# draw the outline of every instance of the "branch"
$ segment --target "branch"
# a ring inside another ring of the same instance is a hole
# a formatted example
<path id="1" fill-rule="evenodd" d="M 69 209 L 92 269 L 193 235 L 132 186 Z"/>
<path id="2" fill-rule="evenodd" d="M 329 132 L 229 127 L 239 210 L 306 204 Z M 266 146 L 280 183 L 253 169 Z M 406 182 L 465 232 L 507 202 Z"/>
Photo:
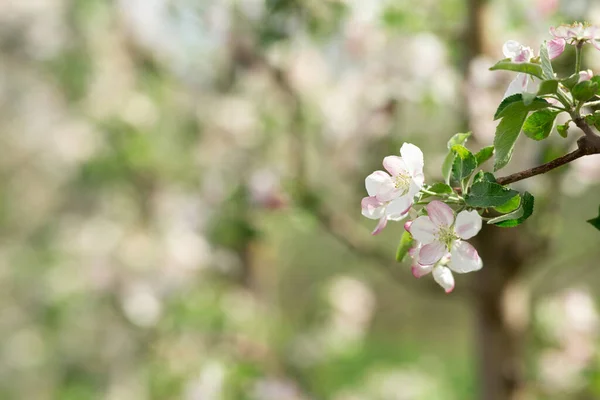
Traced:
<path id="1" fill-rule="evenodd" d="M 594 143 L 598 142 L 598 139 L 600 139 L 600 137 L 596 134 L 585 120 L 585 119 L 580 116 L 574 116 L 573 121 L 584 133 L 590 140 L 594 140 L 595 142 Z"/>
<path id="2" fill-rule="evenodd" d="M 569 163 L 586 155 L 580 147 L 572 152 L 549 162 L 533 168 L 519 172 L 503 177 L 497 179 L 497 184 L 506 185 L 532 177 L 536 175 L 542 174 Z"/>
<path id="3" fill-rule="evenodd" d="M 600 138 L 585 121 L 582 117 L 572 119 L 576 125 L 584 132 L 585 136 L 582 136 L 577 142 L 579 148 L 565 155 L 555 159 L 549 162 L 533 168 L 519 172 L 503 177 L 497 178 L 497 183 L 504 185 L 510 184 L 519 181 L 541 174 L 545 173 L 569 163 L 584 156 L 595 154 L 600 154 Z"/>

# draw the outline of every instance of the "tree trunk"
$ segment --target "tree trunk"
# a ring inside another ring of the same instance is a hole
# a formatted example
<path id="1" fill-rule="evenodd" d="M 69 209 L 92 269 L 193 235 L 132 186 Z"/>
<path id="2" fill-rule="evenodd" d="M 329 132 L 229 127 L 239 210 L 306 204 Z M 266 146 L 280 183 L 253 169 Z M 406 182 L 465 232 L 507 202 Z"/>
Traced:
<path id="1" fill-rule="evenodd" d="M 522 244 L 527 242 L 527 231 L 485 226 L 478 236 L 476 246 L 485 264 L 482 270 L 473 275 L 473 294 L 472 303 L 475 313 L 480 394 L 480 399 L 491 400 L 513 400 L 522 398 L 525 390 L 523 371 L 522 342 L 529 318 L 529 303 L 526 289 L 518 280 L 532 254 L 537 252 L 532 249 L 525 251 Z"/>
<path id="2" fill-rule="evenodd" d="M 475 315 L 475 335 L 477 343 L 479 398 L 483 400 L 514 400 L 522 398 L 524 391 L 522 341 L 528 321 L 529 302 L 526 289 L 520 286 L 519 279 L 533 252 L 526 249 L 523 243 L 532 243 L 530 233 L 524 229 L 506 229 L 484 225 L 482 231 L 472 240 L 484 262 L 484 268 L 472 275 L 472 288 L 470 301 Z M 463 74 L 467 83 L 470 78 L 470 65 L 473 59 L 486 52 L 486 20 L 489 16 L 489 2 L 485 0 L 466 0 L 468 9 L 467 23 L 464 40 Z M 468 130 L 477 125 L 467 108 L 470 84 L 465 86 L 465 97 L 464 122 Z"/>

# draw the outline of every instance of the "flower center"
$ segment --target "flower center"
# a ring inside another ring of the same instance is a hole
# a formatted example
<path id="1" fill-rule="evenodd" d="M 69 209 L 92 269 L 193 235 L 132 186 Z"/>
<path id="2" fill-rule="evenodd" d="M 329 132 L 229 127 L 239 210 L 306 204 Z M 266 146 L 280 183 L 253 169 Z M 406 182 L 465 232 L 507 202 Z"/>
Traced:
<path id="1" fill-rule="evenodd" d="M 450 250 L 453 242 L 458 238 L 454 231 L 455 230 L 450 227 L 446 226 L 441 226 L 438 231 L 437 235 L 437 241 L 444 244 L 448 250 Z"/>
<path id="2" fill-rule="evenodd" d="M 407 193 L 410 187 L 411 177 L 407 174 L 405 173 L 401 173 L 396 176 L 395 177 L 395 188 L 401 190 L 403 195 Z"/>

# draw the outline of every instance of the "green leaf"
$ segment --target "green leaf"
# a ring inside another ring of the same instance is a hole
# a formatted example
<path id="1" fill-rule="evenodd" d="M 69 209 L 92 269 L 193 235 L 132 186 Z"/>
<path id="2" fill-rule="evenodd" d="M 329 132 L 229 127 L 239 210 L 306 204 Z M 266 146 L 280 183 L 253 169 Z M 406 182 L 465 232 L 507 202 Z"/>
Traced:
<path id="1" fill-rule="evenodd" d="M 537 97 L 535 97 L 531 103 L 525 104 L 522 94 L 514 94 L 504 99 L 500 104 L 496 111 L 494 116 L 494 120 L 499 119 L 518 111 L 533 111 L 545 108 L 551 105 L 544 99 Z"/>
<path id="2" fill-rule="evenodd" d="M 491 182 L 475 182 L 472 186 L 469 192 L 465 197 L 466 204 L 472 207 L 486 208 L 487 207 L 497 207 L 503 205 L 517 195 L 519 195 L 517 191 L 507 188 L 499 184 Z"/>
<path id="3" fill-rule="evenodd" d="M 584 117 L 586 122 L 590 125 L 593 125 L 597 130 L 600 126 L 600 110 L 598 110 L 591 114 L 587 115 Z"/>
<path id="4" fill-rule="evenodd" d="M 555 118 L 561 112 L 544 109 L 532 113 L 526 120 L 522 128 L 523 131 L 527 137 L 538 141 L 547 138 L 552 130 Z"/>
<path id="5" fill-rule="evenodd" d="M 516 94 L 505 99 L 500 105 L 495 115 L 495 119 L 502 118 L 501 122 L 497 126 L 494 140 L 495 156 L 494 170 L 496 171 L 507 165 L 510 161 L 514 147 L 516 141 L 529 111 L 534 111 L 548 107 L 551 104 L 540 98 L 535 98 L 533 102 L 529 105 L 525 105 L 520 94 Z"/>
<path id="6" fill-rule="evenodd" d="M 483 148 L 478 152 L 475 155 L 477 162 L 478 167 L 488 160 L 493 156 L 494 148 L 493 146 L 488 146 Z"/>
<path id="7" fill-rule="evenodd" d="M 558 88 L 558 81 L 553 79 L 549 80 L 546 80 L 542 82 L 541 83 L 537 93 L 538 96 L 543 95 L 550 94 L 554 94 L 557 92 Z"/>
<path id="8" fill-rule="evenodd" d="M 475 157 L 468 149 L 461 145 L 454 145 L 451 150 L 455 154 L 455 158 L 452 167 L 452 177 L 455 181 L 459 182 L 470 175 L 474 171 L 477 166 L 477 161 Z"/>
<path id="9" fill-rule="evenodd" d="M 455 156 L 452 152 L 449 152 L 446 156 L 442 164 L 442 174 L 444 181 L 444 182 L 449 183 L 451 174 L 452 166 Z"/>
<path id="10" fill-rule="evenodd" d="M 530 193 L 526 192 L 522 195 L 521 204 L 518 209 L 509 214 L 499 217 L 493 219 L 487 222 L 489 224 L 493 224 L 500 227 L 513 227 L 519 225 L 532 215 L 534 208 L 534 197 Z"/>
<path id="11" fill-rule="evenodd" d="M 402 262 L 405 258 L 413 244 L 413 238 L 409 232 L 405 231 L 401 237 L 397 250 L 396 255 L 396 262 Z"/>
<path id="12" fill-rule="evenodd" d="M 449 151 L 444 160 L 442 164 L 442 175 L 446 183 L 449 183 L 451 174 L 452 166 L 454 161 L 455 155 L 452 151 Z M 458 133 L 452 136 L 452 138 L 448 141 L 447 146 L 449 150 L 455 145 L 464 145 L 464 144 L 470 136 L 471 132 L 465 133 Z"/>
<path id="13" fill-rule="evenodd" d="M 500 61 L 493 66 L 488 69 L 493 70 L 506 70 L 525 73 L 531 75 L 541 79 L 544 79 L 541 65 L 532 63 L 515 63 L 511 62 L 509 58 Z"/>
<path id="14" fill-rule="evenodd" d="M 591 81 L 597 83 L 599 86 L 600 84 L 600 76 L 597 75 L 590 78 Z"/>
<path id="15" fill-rule="evenodd" d="M 453 188 L 448 185 L 444 183 L 435 183 L 435 184 L 431 186 L 427 189 L 428 191 L 433 192 L 440 195 L 451 194 L 453 193 Z M 422 193 L 424 194 L 420 198 L 424 198 L 430 197 L 433 196 L 427 193 Z"/>
<path id="16" fill-rule="evenodd" d="M 528 111 L 519 111 L 504 117 L 497 126 L 494 141 L 495 156 L 494 167 L 494 171 L 501 169 L 509 163 L 511 159 L 515 144 L 527 115 Z"/>
<path id="17" fill-rule="evenodd" d="M 557 131 L 560 136 L 564 138 L 567 138 L 568 132 L 569 122 L 565 122 L 567 123 L 561 125 L 557 125 Z"/>
<path id="18" fill-rule="evenodd" d="M 554 73 L 550 59 L 547 47 L 547 42 L 545 41 L 540 47 L 540 54 L 541 64 L 543 79 L 549 80 L 550 79 L 554 79 Z"/>
<path id="19" fill-rule="evenodd" d="M 504 109 L 508 106 L 513 103 L 520 102 L 522 101 L 522 94 L 516 94 L 509 96 L 502 100 L 497 109 L 494 116 L 494 120 L 501 118 L 501 115 Z"/>
<path id="20" fill-rule="evenodd" d="M 450 140 L 448 141 L 447 146 L 448 150 L 451 150 L 453 146 L 458 145 L 464 145 L 469 137 L 471 136 L 471 132 L 468 132 L 464 133 L 458 133 L 452 136 Z"/>
<path id="21" fill-rule="evenodd" d="M 535 98 L 531 104 L 526 104 L 523 102 L 523 98 L 522 94 L 515 94 L 508 97 L 501 102 L 494 116 L 494 120 L 498 119 L 519 111 L 534 111 L 545 108 L 549 107 L 550 103 L 543 99 L 538 97 Z"/>
<path id="22" fill-rule="evenodd" d="M 597 229 L 600 230 L 600 208 L 599 211 L 599 216 L 595 218 L 586 221 L 589 223 Z"/>
<path id="23" fill-rule="evenodd" d="M 593 97 L 597 93 L 598 89 L 598 83 L 590 80 L 577 83 L 571 90 L 572 96 L 573 94 L 574 99 L 581 101 L 586 101 Z"/>
<path id="24" fill-rule="evenodd" d="M 519 208 L 519 207 L 521 203 L 521 197 L 520 195 L 516 195 L 511 199 L 507 202 L 500 206 L 493 208 L 497 211 L 504 214 L 513 212 L 514 211 Z"/>
<path id="25" fill-rule="evenodd" d="M 496 181 L 495 177 L 492 173 L 488 172 L 480 171 L 475 175 L 473 182 L 491 182 L 496 183 Z"/>
<path id="26" fill-rule="evenodd" d="M 560 82 L 566 87 L 570 90 L 579 82 L 579 79 L 580 77 L 578 73 L 576 73 L 567 78 L 562 79 Z"/>

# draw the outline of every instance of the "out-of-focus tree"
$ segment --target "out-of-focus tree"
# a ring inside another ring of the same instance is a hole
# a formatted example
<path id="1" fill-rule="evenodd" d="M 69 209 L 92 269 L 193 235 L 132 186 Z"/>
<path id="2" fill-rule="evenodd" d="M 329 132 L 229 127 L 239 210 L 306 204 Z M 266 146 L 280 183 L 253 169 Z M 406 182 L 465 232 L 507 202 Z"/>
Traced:
<path id="1" fill-rule="evenodd" d="M 473 3 L 460 0 L 389 1 L 335 0 L 200 0 L 73 0 L 27 1 L 0 1 L 0 181 L 0 353 L 0 398 L 63 399 L 458 399 L 475 398 L 482 381 L 473 312 L 477 306 L 466 279 L 456 278 L 466 289 L 447 297 L 430 283 L 413 280 L 408 265 L 394 263 L 393 254 L 402 229 L 389 226 L 378 242 L 370 239 L 368 223 L 361 220 L 357 204 L 364 190 L 362 178 L 404 142 L 416 143 L 427 152 L 426 176 L 437 176 L 449 136 L 468 127 L 481 147 L 491 143 L 494 128 L 491 116 L 510 77 L 486 71 L 509 38 L 538 42 L 548 26 L 572 18 L 598 19 L 598 6 L 581 1 L 487 2 L 480 14 L 473 14 Z M 530 397 L 599 396 L 597 353 L 596 235 L 580 222 L 591 217 L 599 169 L 596 161 L 584 158 L 567 170 L 523 182 L 521 189 L 541 193 L 547 179 L 563 194 L 547 199 L 546 213 L 531 225 L 543 235 L 543 255 L 531 259 L 496 300 L 516 312 L 519 365 L 523 367 L 521 391 Z M 526 147 L 515 155 L 515 172 L 555 156 L 565 145 L 554 136 L 543 152 Z M 505 265 L 492 260 L 481 272 L 493 277 Z M 591 69 L 600 62 L 600 55 L 590 51 L 585 59 Z"/>

